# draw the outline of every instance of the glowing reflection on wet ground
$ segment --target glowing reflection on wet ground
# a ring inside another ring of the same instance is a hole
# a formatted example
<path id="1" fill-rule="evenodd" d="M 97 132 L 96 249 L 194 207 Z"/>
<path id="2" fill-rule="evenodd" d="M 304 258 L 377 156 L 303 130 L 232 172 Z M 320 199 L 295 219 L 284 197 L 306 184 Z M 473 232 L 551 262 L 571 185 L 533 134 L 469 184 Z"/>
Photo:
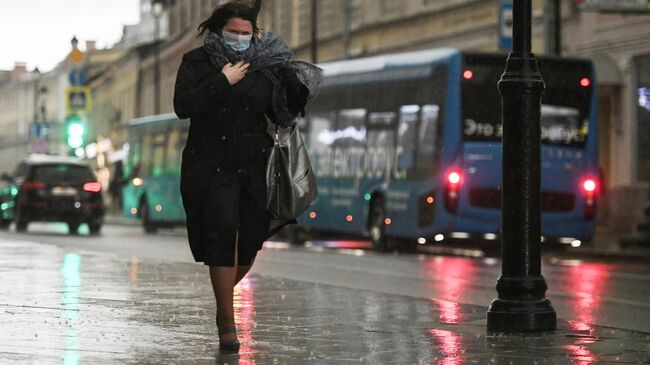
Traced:
<path id="1" fill-rule="evenodd" d="M 173 361 L 196 364 L 233 363 L 247 364 L 284 363 L 460 364 L 466 362 L 527 364 L 536 363 L 637 363 L 650 362 L 650 334 L 600 327 L 586 322 L 601 299 L 598 291 L 607 286 L 607 280 L 586 270 L 584 287 L 576 283 L 575 298 L 585 298 L 585 292 L 593 291 L 594 296 L 579 306 L 575 318 L 568 322 L 560 321 L 556 332 L 526 336 L 487 336 L 485 324 L 485 306 L 463 304 L 468 298 L 468 289 L 480 274 L 479 267 L 460 258 L 436 258 L 416 262 L 425 268 L 422 273 L 440 279 L 431 281 L 441 298 L 426 299 L 310 282 L 255 275 L 245 278 L 236 290 L 237 321 L 242 348 L 238 356 L 219 353 L 217 331 L 214 322 L 214 299 L 207 272 L 202 265 L 158 261 L 145 258 L 126 258 L 89 252 L 72 253 L 47 245 L 2 242 L 0 262 L 0 313 L 3 325 L 0 335 L 0 363 L 163 363 Z"/>

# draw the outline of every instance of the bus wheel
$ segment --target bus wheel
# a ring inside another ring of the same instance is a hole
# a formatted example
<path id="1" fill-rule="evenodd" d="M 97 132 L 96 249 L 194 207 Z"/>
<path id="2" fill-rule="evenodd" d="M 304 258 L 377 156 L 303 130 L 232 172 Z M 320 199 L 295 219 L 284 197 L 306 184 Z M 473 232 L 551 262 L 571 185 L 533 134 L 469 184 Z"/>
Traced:
<path id="1" fill-rule="evenodd" d="M 157 227 L 151 220 L 148 207 L 148 202 L 147 204 L 146 200 L 142 200 L 140 204 L 140 209 L 139 209 L 141 216 L 144 231 L 147 233 L 156 233 L 157 231 Z"/>
<path id="2" fill-rule="evenodd" d="M 291 225 L 284 228 L 283 231 L 285 235 L 287 242 L 293 245 L 304 245 L 305 241 L 305 232 L 299 226 L 295 225 Z"/>
<path id="3" fill-rule="evenodd" d="M 383 200 L 381 196 L 375 196 L 370 203 L 370 207 L 369 224 L 368 224 L 371 241 L 374 249 L 381 252 L 389 250 L 389 244 L 385 234 L 385 209 L 383 204 Z"/>

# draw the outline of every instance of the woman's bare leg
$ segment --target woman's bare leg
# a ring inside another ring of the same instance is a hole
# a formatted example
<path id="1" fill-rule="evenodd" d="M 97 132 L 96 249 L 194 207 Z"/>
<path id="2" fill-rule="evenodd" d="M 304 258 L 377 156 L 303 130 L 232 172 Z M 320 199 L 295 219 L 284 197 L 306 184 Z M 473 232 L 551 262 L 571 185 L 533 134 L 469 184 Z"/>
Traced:
<path id="1" fill-rule="evenodd" d="M 237 264 L 238 232 L 236 236 L 234 262 L 234 266 L 230 267 L 210 266 L 210 276 L 216 301 L 218 317 L 217 318 L 217 326 L 220 328 L 235 326 L 235 320 L 233 300 L 233 291 L 236 281 L 238 270 Z M 224 340 L 238 339 L 236 333 L 229 333 L 219 337 Z"/>
<path id="2" fill-rule="evenodd" d="M 236 285 L 243 279 L 250 270 L 251 269 L 253 264 L 254 264 L 254 259 L 249 266 L 238 266 L 237 271 L 236 277 L 235 284 Z"/>

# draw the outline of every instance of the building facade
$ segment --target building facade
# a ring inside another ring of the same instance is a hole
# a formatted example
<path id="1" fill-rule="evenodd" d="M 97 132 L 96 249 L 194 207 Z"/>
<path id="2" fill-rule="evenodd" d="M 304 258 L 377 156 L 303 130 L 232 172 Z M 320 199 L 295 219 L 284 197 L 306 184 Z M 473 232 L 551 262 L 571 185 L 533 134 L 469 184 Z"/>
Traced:
<path id="1" fill-rule="evenodd" d="M 614 231 L 631 231 L 640 219 L 648 197 L 648 185 L 650 178 L 650 105 L 644 95 L 650 96 L 647 92 L 650 81 L 650 38 L 646 36 L 650 31 L 650 11 L 646 14 L 615 14 L 580 11 L 575 8 L 565 12 L 563 40 L 565 54 L 589 58 L 593 60 L 596 69 L 599 95 L 599 157 L 608 193 L 605 197 L 604 212 L 609 228 Z"/>
<path id="2" fill-rule="evenodd" d="M 4 71 L 3 79 L 0 83 L 0 172 L 6 172 L 11 173 L 15 167 L 17 161 L 27 154 L 29 149 L 28 144 L 29 140 L 28 131 L 30 123 L 38 117 L 39 112 L 38 108 L 39 102 L 37 98 L 39 94 L 38 72 L 27 72 L 25 63 L 17 63 L 12 71 Z"/>

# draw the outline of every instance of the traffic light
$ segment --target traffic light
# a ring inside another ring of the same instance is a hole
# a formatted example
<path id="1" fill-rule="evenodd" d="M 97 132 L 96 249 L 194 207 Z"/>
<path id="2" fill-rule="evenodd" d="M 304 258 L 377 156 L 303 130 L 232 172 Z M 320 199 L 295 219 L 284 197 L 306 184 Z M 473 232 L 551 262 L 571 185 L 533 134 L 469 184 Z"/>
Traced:
<path id="1" fill-rule="evenodd" d="M 73 149 L 76 149 L 83 146 L 84 142 L 85 129 L 84 121 L 80 116 L 76 115 L 71 115 L 66 118 L 66 141 L 68 146 Z"/>

